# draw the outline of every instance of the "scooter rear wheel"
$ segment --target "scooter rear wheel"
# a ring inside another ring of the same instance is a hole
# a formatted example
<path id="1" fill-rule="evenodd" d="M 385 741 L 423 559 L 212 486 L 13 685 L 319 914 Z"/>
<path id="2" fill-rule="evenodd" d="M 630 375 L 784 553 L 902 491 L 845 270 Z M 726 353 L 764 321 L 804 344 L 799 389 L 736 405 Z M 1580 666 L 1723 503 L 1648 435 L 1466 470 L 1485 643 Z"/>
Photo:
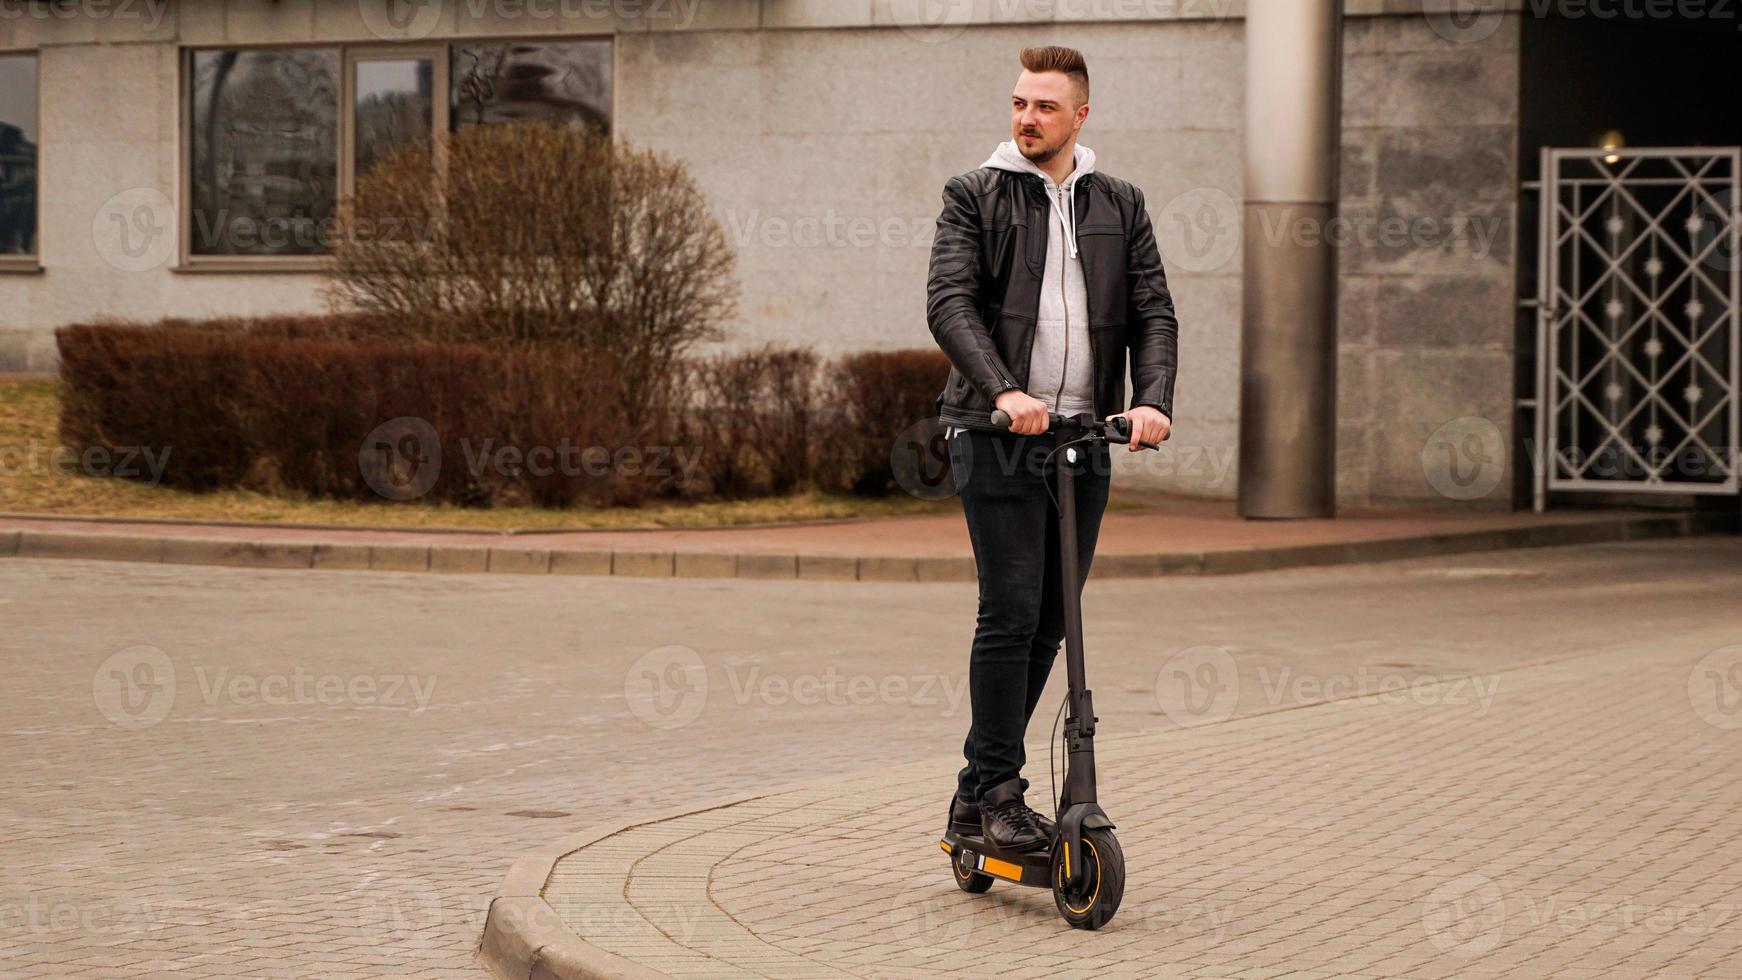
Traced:
<path id="1" fill-rule="evenodd" d="M 1096 829 L 1083 832 L 1081 855 L 1075 859 L 1084 861 L 1080 884 L 1074 888 L 1068 885 L 1065 870 L 1064 846 L 1054 847 L 1051 872 L 1055 902 L 1061 914 L 1072 927 L 1089 930 L 1098 929 L 1111 919 L 1122 901 L 1125 878 L 1124 854 L 1118 842 L 1109 829 Z"/>
<path id="2" fill-rule="evenodd" d="M 962 891 L 972 894 L 979 894 L 987 891 L 991 888 L 994 879 L 990 876 L 964 866 L 960 859 L 952 856 L 951 863 L 954 877 L 957 885 Z"/>

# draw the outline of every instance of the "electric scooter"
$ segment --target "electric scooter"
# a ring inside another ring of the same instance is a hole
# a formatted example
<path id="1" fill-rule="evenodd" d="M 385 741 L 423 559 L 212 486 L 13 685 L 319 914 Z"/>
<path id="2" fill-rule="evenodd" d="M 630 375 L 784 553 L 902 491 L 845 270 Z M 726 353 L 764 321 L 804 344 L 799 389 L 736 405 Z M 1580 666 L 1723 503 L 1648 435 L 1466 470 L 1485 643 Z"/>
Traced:
<path id="1" fill-rule="evenodd" d="M 966 893 L 985 893 L 997 879 L 1035 887 L 1051 887 L 1059 913 L 1073 928 L 1098 929 L 1113 917 L 1122 899 L 1125 880 L 1124 854 L 1113 832 L 1114 824 L 1097 802 L 1093 742 L 1096 718 L 1086 683 L 1082 630 L 1074 478 L 1081 454 L 1077 448 L 1098 443 L 1129 444 L 1129 422 L 1121 417 L 1098 422 L 1088 415 L 1073 417 L 1052 414 L 1048 424 L 1057 444 L 1047 460 L 1062 454 L 1057 490 L 1068 690 L 1062 710 L 1066 711 L 1064 734 L 1066 766 L 1062 789 L 1055 803 L 1055 830 L 1044 847 L 1022 851 L 1005 851 L 979 835 L 947 830 L 939 846 L 950 857 L 957 886 Z M 999 409 L 991 414 L 992 423 L 1008 429 L 1012 419 Z M 1154 443 L 1142 442 L 1145 448 L 1158 449 Z"/>

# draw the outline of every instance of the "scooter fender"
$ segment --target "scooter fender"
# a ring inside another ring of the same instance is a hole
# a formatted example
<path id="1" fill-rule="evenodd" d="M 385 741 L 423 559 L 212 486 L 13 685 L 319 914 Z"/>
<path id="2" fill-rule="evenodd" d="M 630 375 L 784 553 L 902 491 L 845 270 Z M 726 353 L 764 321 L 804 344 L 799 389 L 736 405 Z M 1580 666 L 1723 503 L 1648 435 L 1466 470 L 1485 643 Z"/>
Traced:
<path id="1" fill-rule="evenodd" d="M 1057 837 L 1054 844 L 1055 849 L 1063 847 L 1068 884 L 1075 888 L 1083 883 L 1083 862 L 1079 856 L 1083 854 L 1082 833 L 1085 829 L 1112 829 L 1116 826 L 1097 803 L 1080 803 L 1069 806 L 1057 820 Z"/>

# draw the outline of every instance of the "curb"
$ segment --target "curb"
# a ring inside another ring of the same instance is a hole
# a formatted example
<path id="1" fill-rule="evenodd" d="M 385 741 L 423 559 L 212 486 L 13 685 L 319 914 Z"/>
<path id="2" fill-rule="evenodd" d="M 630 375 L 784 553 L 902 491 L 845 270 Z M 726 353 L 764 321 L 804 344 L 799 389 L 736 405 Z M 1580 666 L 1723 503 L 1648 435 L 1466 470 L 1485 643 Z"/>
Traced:
<path id="1" fill-rule="evenodd" d="M 36 529 L 0 529 L 0 557 L 78 559 L 255 568 L 408 571 L 444 573 L 911 582 L 973 581 L 977 574 L 972 557 L 850 556 L 752 552 L 680 552 L 642 549 L 578 550 L 507 545 L 383 544 L 51 531 Z M 1661 516 L 1637 516 L 1612 520 L 1590 519 L 1551 524 L 1300 545 L 1239 547 L 1144 554 L 1097 555 L 1092 569 L 1097 579 L 1231 574 L 1501 550 L 1691 536 L 1734 531 L 1734 517 L 1722 514 L 1685 512 Z"/>
<path id="2" fill-rule="evenodd" d="M 629 829 L 710 810 L 719 809 L 800 788 L 807 783 L 794 783 L 697 804 L 691 803 L 628 820 L 599 824 L 516 859 L 489 905 L 484 929 L 476 949 L 476 957 L 498 980 L 655 980 L 665 975 L 587 942 L 563 926 L 559 913 L 543 898 L 543 891 L 555 866 L 570 854 Z"/>

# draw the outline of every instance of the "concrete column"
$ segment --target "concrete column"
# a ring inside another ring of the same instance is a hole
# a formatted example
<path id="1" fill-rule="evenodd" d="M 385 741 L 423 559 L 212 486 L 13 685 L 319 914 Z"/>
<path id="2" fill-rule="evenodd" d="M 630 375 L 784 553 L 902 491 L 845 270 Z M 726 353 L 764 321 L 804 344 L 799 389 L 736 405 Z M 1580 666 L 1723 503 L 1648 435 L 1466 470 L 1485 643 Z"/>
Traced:
<path id="1" fill-rule="evenodd" d="M 1341 0 L 1247 0 L 1246 27 L 1244 264 L 1238 509 L 1242 516 L 1260 518 L 1331 517 L 1335 506 L 1336 374 L 1337 356 L 1336 253 L 1327 240 L 1327 226 L 1336 213 L 1340 135 Z"/>

